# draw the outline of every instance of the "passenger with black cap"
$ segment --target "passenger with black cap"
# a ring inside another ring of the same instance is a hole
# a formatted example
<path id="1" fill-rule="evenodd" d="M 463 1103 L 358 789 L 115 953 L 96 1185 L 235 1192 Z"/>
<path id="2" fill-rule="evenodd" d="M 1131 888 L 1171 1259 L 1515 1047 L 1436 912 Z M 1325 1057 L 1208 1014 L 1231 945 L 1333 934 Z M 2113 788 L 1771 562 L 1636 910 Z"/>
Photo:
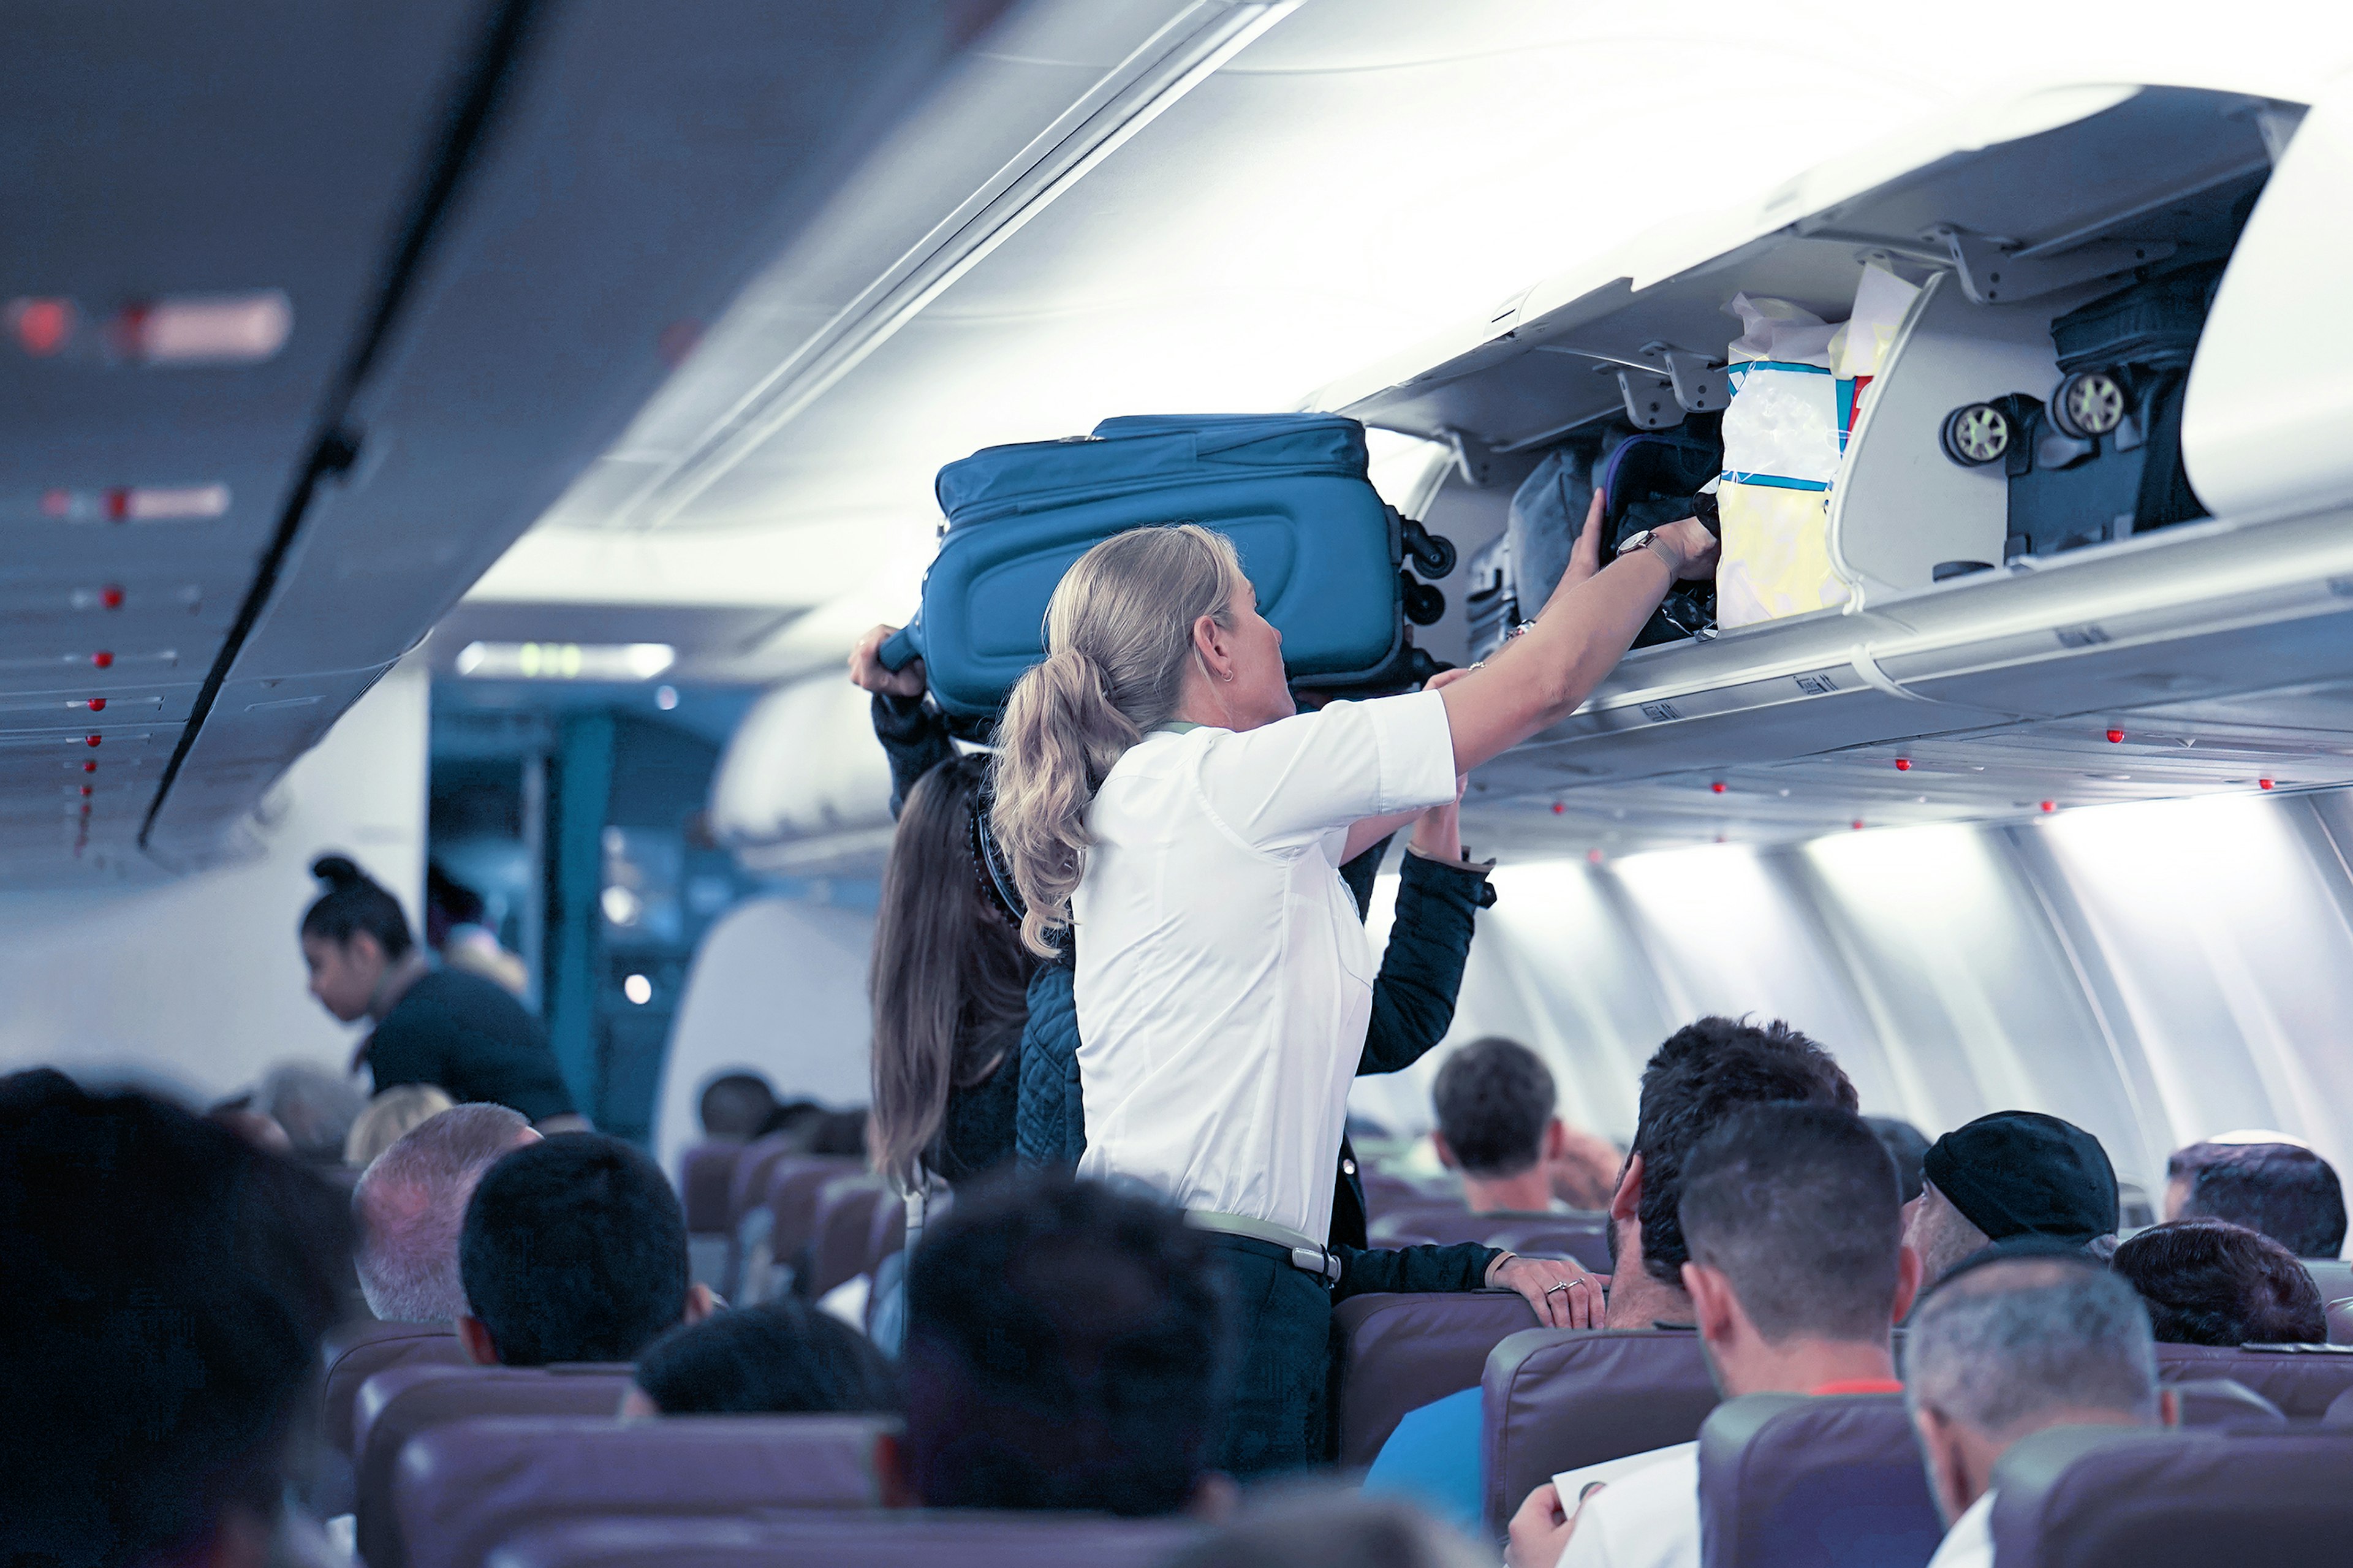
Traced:
<path id="1" fill-rule="evenodd" d="M 370 1068 L 375 1093 L 404 1084 L 435 1084 L 459 1101 L 508 1105 L 546 1131 L 584 1129 L 543 1026 L 510 992 L 480 975 L 436 966 L 417 942 L 397 900 L 345 857 L 330 855 L 315 860 L 311 870 L 328 889 L 305 912 L 299 933 L 311 993 L 332 1016 L 346 1023 L 373 1019 L 375 1027 L 354 1054 L 351 1070 Z"/>
<path id="2" fill-rule="evenodd" d="M 2103 1259 L 2113 1247 L 2118 1215 L 2117 1180 L 2104 1149 L 2094 1134 L 2053 1116 L 2021 1110 L 1988 1114 L 1946 1134 L 1930 1147 L 1922 1163 L 1923 1190 L 1906 1205 L 1905 1242 L 1921 1255 L 1925 1278 L 1933 1282 L 1989 1245 L 2031 1236 L 2082 1248 Z"/>

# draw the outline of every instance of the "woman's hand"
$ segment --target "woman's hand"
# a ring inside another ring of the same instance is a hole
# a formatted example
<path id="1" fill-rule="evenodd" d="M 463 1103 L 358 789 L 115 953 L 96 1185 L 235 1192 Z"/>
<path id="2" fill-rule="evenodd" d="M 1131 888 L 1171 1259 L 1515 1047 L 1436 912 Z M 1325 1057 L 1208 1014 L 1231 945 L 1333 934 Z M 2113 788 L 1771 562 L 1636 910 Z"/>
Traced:
<path id="1" fill-rule="evenodd" d="M 900 628 L 881 624 L 860 637 L 852 649 L 848 661 L 852 683 L 871 692 L 905 698 L 920 698 L 926 692 L 927 685 L 923 659 L 917 658 L 897 672 L 883 668 L 878 653 L 881 644 Z"/>
<path id="2" fill-rule="evenodd" d="M 1588 1329 L 1600 1326 L 1604 1316 L 1603 1292 L 1598 1280 L 1579 1264 L 1570 1259 L 1533 1259 L 1508 1254 L 1490 1265 L 1486 1288 L 1514 1289 L 1529 1301 L 1540 1322 L 1548 1327 Z"/>
<path id="3" fill-rule="evenodd" d="M 1682 559 L 1675 574 L 1680 580 L 1703 580 L 1712 578 L 1715 572 L 1720 552 L 1720 542 L 1697 518 L 1686 518 L 1655 531 L 1653 537 L 1670 544 Z"/>
<path id="4" fill-rule="evenodd" d="M 1600 536 L 1604 525 L 1605 494 L 1598 488 L 1593 494 L 1584 523 L 1574 542 L 1571 554 L 1559 586 L 1573 586 L 1597 574 L 1600 569 Z"/>

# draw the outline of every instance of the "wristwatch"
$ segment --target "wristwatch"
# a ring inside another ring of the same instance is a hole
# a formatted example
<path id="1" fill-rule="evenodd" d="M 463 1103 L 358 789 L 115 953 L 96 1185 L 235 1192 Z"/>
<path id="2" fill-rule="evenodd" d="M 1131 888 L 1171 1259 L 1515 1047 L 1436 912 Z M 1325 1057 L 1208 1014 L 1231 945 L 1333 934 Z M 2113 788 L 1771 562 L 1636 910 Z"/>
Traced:
<path id="1" fill-rule="evenodd" d="M 1681 571 L 1683 558 L 1661 537 L 1656 530 L 1643 530 L 1620 542 L 1615 552 L 1617 558 L 1623 558 L 1641 549 L 1651 549 L 1670 566 L 1671 574 Z"/>

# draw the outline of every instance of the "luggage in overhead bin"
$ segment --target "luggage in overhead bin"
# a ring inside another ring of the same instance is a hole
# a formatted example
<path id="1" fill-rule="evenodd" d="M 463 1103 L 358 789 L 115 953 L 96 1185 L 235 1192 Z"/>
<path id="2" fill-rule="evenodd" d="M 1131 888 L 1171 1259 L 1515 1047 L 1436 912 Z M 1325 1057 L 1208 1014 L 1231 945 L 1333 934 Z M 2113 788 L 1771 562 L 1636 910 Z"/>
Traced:
<path id="1" fill-rule="evenodd" d="M 1620 544 L 1634 535 L 1697 515 L 1715 531 L 1718 522 L 1713 496 L 1702 495 L 1703 488 L 1716 480 L 1723 465 L 1724 447 L 1716 434 L 1717 416 L 1689 416 L 1676 430 L 1631 434 L 1605 451 L 1595 483 L 1604 495 L 1602 564 L 1614 561 Z M 1634 640 L 1636 648 L 1684 639 L 1715 629 L 1717 607 L 1716 584 L 1707 582 L 1677 582 Z"/>
<path id="2" fill-rule="evenodd" d="M 989 447 L 941 469 L 934 489 L 945 518 L 939 552 L 925 576 L 919 616 L 881 650 L 893 668 L 922 656 L 933 696 L 951 719 L 976 731 L 993 717 L 1014 681 L 1041 657 L 1047 602 L 1068 567 L 1100 540 L 1137 526 L 1198 522 L 1230 537 L 1257 591 L 1261 611 L 1283 633 L 1285 666 L 1294 682 L 1323 690 L 1408 689 L 1437 668 L 1427 654 L 1412 647 L 1405 620 L 1431 625 L 1444 610 L 1443 595 L 1403 568 L 1405 555 L 1430 577 L 1453 568 L 1454 547 L 1388 509 L 1367 480 L 1365 429 L 1356 419 L 1318 415 L 1124 417 L 1104 420 L 1090 437 Z"/>
<path id="3" fill-rule="evenodd" d="M 1600 447 L 1597 439 L 1578 439 L 1546 454 L 1514 492 L 1508 509 L 1504 534 L 1474 554 L 1469 565 L 1465 605 L 1470 626 L 1469 647 L 1473 660 L 1486 658 L 1518 628 L 1537 616 L 1563 575 L 1590 502 L 1593 467 Z"/>
<path id="4" fill-rule="evenodd" d="M 2021 394 L 1957 408 L 1947 416 L 1941 441 L 1947 458 L 1967 467 L 2001 463 L 2009 479 L 2009 523 L 2005 556 L 2045 555 L 2209 515 L 2189 484 L 2179 451 L 2181 413 L 2188 372 L 2222 266 L 2215 261 L 2142 281 L 2070 311 L 2052 322 L 2052 335 L 2061 378 L 2045 401 Z"/>

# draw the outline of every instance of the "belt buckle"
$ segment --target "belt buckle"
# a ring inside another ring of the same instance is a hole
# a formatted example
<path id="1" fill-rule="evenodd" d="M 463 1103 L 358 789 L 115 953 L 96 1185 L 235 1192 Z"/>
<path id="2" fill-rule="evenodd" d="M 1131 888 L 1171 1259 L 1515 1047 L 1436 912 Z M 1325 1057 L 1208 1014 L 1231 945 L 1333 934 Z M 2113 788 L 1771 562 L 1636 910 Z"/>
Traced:
<path id="1" fill-rule="evenodd" d="M 1324 1247 L 1303 1247 L 1291 1249 L 1291 1259 L 1294 1267 L 1323 1279 L 1328 1286 L 1336 1284 L 1341 1273 L 1339 1259 Z"/>

